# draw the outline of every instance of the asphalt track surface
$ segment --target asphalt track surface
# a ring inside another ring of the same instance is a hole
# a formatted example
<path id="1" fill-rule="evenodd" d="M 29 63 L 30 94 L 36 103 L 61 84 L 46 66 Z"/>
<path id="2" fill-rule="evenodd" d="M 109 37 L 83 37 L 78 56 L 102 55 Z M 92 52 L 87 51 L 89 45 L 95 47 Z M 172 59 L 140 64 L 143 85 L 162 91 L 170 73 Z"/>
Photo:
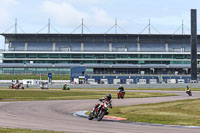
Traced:
<path id="1" fill-rule="evenodd" d="M 79 117 L 75 117 L 71 114 L 76 111 L 87 110 L 91 109 L 99 100 L 58 100 L 56 101 L 34 101 L 12 102 L 0 102 L 0 127 L 15 128 L 24 128 L 42 130 L 47 130 L 62 131 L 80 133 L 140 133 L 199 133 L 200 129 L 191 128 L 175 127 L 156 126 L 146 125 L 140 125 L 132 123 L 124 123 L 112 121 L 98 121 L 94 120 L 90 121 L 84 118 Z M 200 98 L 200 92 L 194 92 L 192 97 L 187 96 L 184 92 L 160 91 L 138 91 L 141 92 L 160 92 L 175 93 L 180 95 L 178 96 L 163 97 L 145 98 L 141 98 L 125 99 L 121 100 L 115 99 L 113 101 L 113 107 L 118 106 L 132 105 L 150 103 L 156 103 L 160 102 L 180 100 L 185 99 L 189 99 Z"/>

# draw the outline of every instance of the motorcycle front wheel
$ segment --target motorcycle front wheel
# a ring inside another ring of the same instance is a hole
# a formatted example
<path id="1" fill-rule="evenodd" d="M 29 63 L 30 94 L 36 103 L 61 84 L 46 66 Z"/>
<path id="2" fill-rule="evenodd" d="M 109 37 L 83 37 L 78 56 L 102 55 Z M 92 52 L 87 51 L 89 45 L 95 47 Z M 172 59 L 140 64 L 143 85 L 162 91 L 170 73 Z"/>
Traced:
<path id="1" fill-rule="evenodd" d="M 91 111 L 88 117 L 88 120 L 92 120 L 94 117 L 94 113 L 92 112 Z"/>

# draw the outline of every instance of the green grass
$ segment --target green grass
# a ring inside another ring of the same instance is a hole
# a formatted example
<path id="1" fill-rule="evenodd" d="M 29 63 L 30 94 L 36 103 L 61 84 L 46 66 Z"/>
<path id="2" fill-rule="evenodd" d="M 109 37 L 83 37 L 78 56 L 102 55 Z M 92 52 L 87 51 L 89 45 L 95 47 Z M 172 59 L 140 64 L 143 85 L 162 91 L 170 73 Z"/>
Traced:
<path id="1" fill-rule="evenodd" d="M 66 100 L 85 99 L 96 99 L 100 98 L 105 97 L 106 94 L 109 93 L 114 97 L 112 98 L 117 98 L 116 92 L 102 91 L 88 91 L 72 90 L 68 91 L 58 90 L 0 90 L 0 101 L 18 101 L 37 100 Z M 133 92 L 129 92 L 124 96 L 127 98 L 137 98 L 152 97 L 169 96 L 173 96 L 176 94 L 159 93 Z"/>
<path id="2" fill-rule="evenodd" d="M 185 100 L 170 102 L 159 103 L 153 104 L 148 104 L 131 106 L 121 107 L 116 107 L 111 110 L 110 111 L 110 115 L 115 116 L 127 118 L 127 121 L 141 122 L 150 123 L 162 124 L 177 125 L 197 126 L 200 126 L 200 99 L 197 99 L 193 100 Z"/>
<path id="3" fill-rule="evenodd" d="M 22 129 L 16 129 L 4 128 L 0 128 L 0 133 L 65 133 L 63 132 L 56 132 L 52 131 L 40 130 L 36 130 Z"/>
<path id="4" fill-rule="evenodd" d="M 36 75 L 28 74 L 21 75 L 23 74 L 15 74 L 9 75 L 5 74 L 1 75 L 3 74 L 0 75 L 0 80 L 14 80 L 19 79 L 17 80 L 28 79 L 38 79 L 39 81 L 40 77 L 40 74 Z M 53 74 L 52 76 L 53 80 L 68 80 L 70 79 L 70 75 L 55 75 Z M 41 79 L 43 80 L 47 80 L 48 79 L 48 75 L 41 75 Z"/>
<path id="5" fill-rule="evenodd" d="M 171 91 L 184 91 L 187 89 L 185 88 L 125 88 L 125 92 L 127 90 L 156 90 Z M 98 90 L 117 90 L 117 88 L 73 88 L 76 89 L 88 89 L 91 90 L 89 89 Z M 192 91 L 200 91 L 200 88 L 191 88 Z"/>

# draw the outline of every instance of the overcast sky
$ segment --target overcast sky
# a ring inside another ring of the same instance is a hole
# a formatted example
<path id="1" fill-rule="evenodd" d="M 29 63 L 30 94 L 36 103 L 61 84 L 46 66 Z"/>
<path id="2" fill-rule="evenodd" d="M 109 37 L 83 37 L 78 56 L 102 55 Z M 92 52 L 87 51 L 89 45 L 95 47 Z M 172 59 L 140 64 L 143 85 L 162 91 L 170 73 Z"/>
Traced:
<path id="1" fill-rule="evenodd" d="M 81 24 L 81 19 L 84 18 L 84 24 L 88 27 L 84 29 L 84 33 L 105 33 L 109 28 L 113 26 L 115 22 L 115 18 L 117 18 L 117 23 L 123 30 L 118 29 L 118 33 L 140 33 L 148 24 L 150 19 L 153 27 L 151 33 L 158 33 L 156 30 L 164 34 L 167 33 L 173 34 L 181 25 L 183 19 L 184 25 L 184 33 L 190 33 L 190 9 L 197 8 L 198 18 L 200 18 L 200 0 L 0 0 L 0 32 L 3 33 L 4 32 L 15 23 L 15 18 L 17 18 L 18 24 L 23 31 L 27 33 L 35 33 L 39 31 L 48 23 L 48 18 L 52 19 L 51 20 L 51 24 L 53 27 L 51 31 L 55 33 L 57 31 L 60 33 L 71 33 L 75 28 Z M 4 42 L 4 38 L 0 36 L 0 41 L 1 49 Z M 14 32 L 14 27 L 6 32 L 9 33 Z M 77 29 L 74 33 L 80 33 L 82 29 Z M 45 29 L 40 32 L 45 33 L 49 30 Z M 200 23 L 198 20 L 198 27 L 200 30 Z M 114 29 L 108 32 L 110 33 L 114 33 Z M 18 27 L 18 32 L 22 33 L 22 32 Z M 146 30 L 142 33 L 148 33 L 148 30 Z M 175 33 L 181 33 L 181 30 L 180 30 Z M 53 30 L 54 27 L 57 30 Z"/>

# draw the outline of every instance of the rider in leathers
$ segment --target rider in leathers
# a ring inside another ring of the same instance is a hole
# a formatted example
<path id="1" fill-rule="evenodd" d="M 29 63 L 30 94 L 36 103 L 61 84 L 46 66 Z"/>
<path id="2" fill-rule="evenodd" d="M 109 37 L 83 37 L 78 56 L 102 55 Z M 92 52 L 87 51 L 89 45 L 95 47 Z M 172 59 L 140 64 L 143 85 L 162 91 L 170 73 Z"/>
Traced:
<path id="1" fill-rule="evenodd" d="M 111 101 L 112 97 L 111 94 L 107 94 L 106 97 L 99 99 L 99 101 L 104 102 L 106 102 L 111 109 L 112 107 Z M 96 108 L 101 104 L 96 104 L 95 108 Z M 108 112 L 107 113 L 108 115 Z"/>
<path id="2" fill-rule="evenodd" d="M 123 92 L 125 96 L 125 93 L 124 88 L 121 84 L 120 87 L 118 89 L 119 92 Z"/>

